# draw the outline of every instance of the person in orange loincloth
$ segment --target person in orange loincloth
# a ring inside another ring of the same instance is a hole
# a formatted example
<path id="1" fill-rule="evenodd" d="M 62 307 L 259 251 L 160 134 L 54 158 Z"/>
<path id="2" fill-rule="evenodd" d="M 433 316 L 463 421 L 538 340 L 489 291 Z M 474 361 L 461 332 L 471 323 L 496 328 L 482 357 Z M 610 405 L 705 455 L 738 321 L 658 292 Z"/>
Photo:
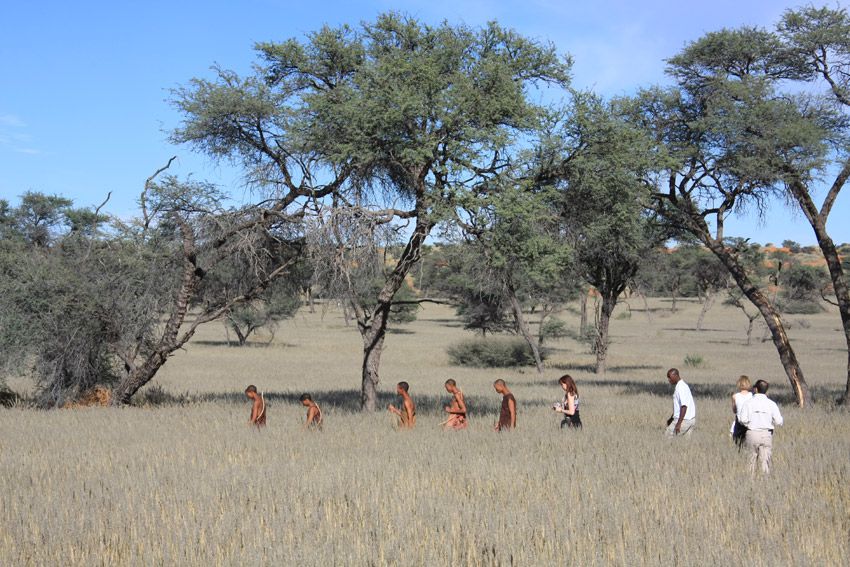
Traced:
<path id="1" fill-rule="evenodd" d="M 303 406 L 308 407 L 306 419 L 304 426 L 305 429 L 320 430 L 322 429 L 323 419 L 321 410 L 317 404 L 312 399 L 310 394 L 305 393 L 301 395 L 300 400 Z"/>
<path id="2" fill-rule="evenodd" d="M 452 396 L 452 400 L 449 406 L 445 406 L 446 413 L 450 414 L 449 418 L 442 423 L 444 430 L 460 430 L 464 429 L 468 426 L 467 413 L 467 409 L 462 391 L 458 387 L 454 379 L 448 379 L 445 383 L 445 388 Z"/>
<path id="3" fill-rule="evenodd" d="M 409 383 L 402 381 L 397 384 L 397 392 L 402 401 L 399 408 L 390 403 L 387 410 L 394 414 L 398 417 L 398 425 L 400 429 L 413 429 L 415 425 L 416 417 L 415 405 L 409 394 Z"/>
<path id="4" fill-rule="evenodd" d="M 266 425 L 266 407 L 264 397 L 261 393 L 258 393 L 256 386 L 250 385 L 245 389 L 245 394 L 252 402 L 252 407 L 249 421 L 249 425 L 255 426 L 259 429 Z"/>

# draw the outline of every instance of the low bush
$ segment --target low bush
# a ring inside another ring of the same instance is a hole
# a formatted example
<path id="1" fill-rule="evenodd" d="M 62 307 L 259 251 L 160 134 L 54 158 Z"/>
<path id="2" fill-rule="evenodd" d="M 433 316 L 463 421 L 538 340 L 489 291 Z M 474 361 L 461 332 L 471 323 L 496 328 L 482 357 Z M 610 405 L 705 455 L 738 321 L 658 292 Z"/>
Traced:
<path id="1" fill-rule="evenodd" d="M 453 346 L 449 347 L 447 351 L 451 364 L 459 366 L 502 368 L 534 365 L 534 359 L 532 351 L 526 342 L 519 338 L 477 338 L 463 341 Z M 541 352 L 541 357 L 545 358 L 545 352 Z"/>
<path id="2" fill-rule="evenodd" d="M 701 368 L 706 366 L 705 360 L 701 355 L 697 354 L 687 354 L 684 360 L 684 366 L 692 368 Z"/>

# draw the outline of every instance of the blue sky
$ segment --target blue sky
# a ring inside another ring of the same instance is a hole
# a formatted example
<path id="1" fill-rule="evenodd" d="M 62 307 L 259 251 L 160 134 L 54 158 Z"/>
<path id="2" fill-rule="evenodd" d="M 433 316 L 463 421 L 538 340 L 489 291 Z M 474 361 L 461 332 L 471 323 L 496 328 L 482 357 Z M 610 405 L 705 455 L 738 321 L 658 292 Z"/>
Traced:
<path id="1" fill-rule="evenodd" d="M 239 198 L 243 193 L 237 172 L 167 142 L 167 133 L 181 118 L 168 103 L 169 90 L 196 76 L 209 76 L 212 63 L 243 72 L 251 69 L 254 42 L 300 37 L 324 24 L 355 23 L 394 8 L 432 22 L 443 20 L 478 25 L 492 19 L 532 37 L 550 40 L 574 57 L 574 85 L 591 88 L 607 96 L 632 93 L 637 87 L 665 81 L 663 60 L 705 32 L 744 24 L 770 27 L 786 8 L 800 5 L 803 0 L 720 0 L 709 2 L 661 1 L 582 1 L 530 0 L 525 1 L 455 0 L 291 2 L 279 0 L 142 2 L 40 1 L 6 3 L 0 19 L 0 197 L 14 201 L 26 190 L 66 195 L 82 206 L 99 204 L 109 190 L 114 193 L 107 210 L 122 216 L 132 215 L 144 179 L 173 155 L 179 156 L 171 172 L 216 182 Z M 775 203 L 763 222 L 751 217 L 729 222 L 726 232 L 763 242 L 791 239 L 806 244 L 815 242 L 807 222 L 781 203 Z M 850 242 L 850 189 L 833 211 L 830 229 L 837 242 Z"/>

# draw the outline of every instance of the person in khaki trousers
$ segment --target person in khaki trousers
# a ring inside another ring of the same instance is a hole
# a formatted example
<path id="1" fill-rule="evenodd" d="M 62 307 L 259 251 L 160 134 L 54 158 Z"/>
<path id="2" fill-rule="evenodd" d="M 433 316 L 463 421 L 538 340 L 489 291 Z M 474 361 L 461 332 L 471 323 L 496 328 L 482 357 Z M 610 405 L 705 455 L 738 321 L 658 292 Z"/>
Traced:
<path id="1" fill-rule="evenodd" d="M 770 385 L 764 380 L 758 380 L 754 386 L 755 394 L 744 406 L 738 421 L 748 429 L 746 433 L 746 444 L 750 452 L 749 462 L 751 474 L 755 474 L 757 461 L 764 475 L 770 473 L 774 427 L 783 425 L 783 419 L 776 403 L 769 399 L 766 394 Z"/>

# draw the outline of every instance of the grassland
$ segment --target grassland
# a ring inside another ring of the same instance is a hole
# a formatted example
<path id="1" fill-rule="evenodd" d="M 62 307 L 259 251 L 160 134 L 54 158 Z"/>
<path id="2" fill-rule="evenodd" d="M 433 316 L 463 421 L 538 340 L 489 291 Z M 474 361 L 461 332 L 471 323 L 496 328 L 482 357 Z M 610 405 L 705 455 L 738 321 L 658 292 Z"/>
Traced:
<path id="1" fill-rule="evenodd" d="M 846 357 L 835 313 L 790 318 L 792 337 L 808 379 L 821 403 L 806 412 L 792 407 L 783 372 L 770 342 L 743 346 L 746 322 L 740 313 L 720 305 L 709 313 L 703 333 L 693 331 L 699 306 L 687 303 L 674 315 L 666 302 L 652 301 L 652 320 L 633 303 L 632 316 L 615 320 L 608 376 L 593 376 L 587 347 L 567 339 L 555 342 L 546 373 L 449 367 L 445 348 L 466 336 L 447 307 L 429 306 L 415 322 L 388 337 L 381 387 L 387 403 L 395 381 L 408 380 L 420 409 L 416 431 L 396 432 L 389 416 L 356 413 L 360 336 L 335 313 L 301 313 L 283 325 L 270 346 L 227 348 L 221 325 L 207 326 L 193 345 L 170 361 L 156 382 L 171 394 L 189 393 L 190 404 L 123 409 L 88 409 L 41 412 L 24 409 L 0 410 L 0 561 L 4 565 L 677 565 L 847 565 L 850 545 L 850 414 L 829 403 L 842 387 Z M 770 380 L 787 422 L 776 437 L 772 477 L 751 479 L 728 437 L 729 401 L 735 378 L 741 373 Z M 698 401 L 698 430 L 689 441 L 667 441 L 661 433 L 672 403 L 663 372 L 670 366 L 680 366 Z M 565 371 L 578 378 L 585 431 L 562 432 L 549 406 L 561 396 L 554 380 Z M 452 434 L 439 431 L 445 378 L 455 377 L 468 395 L 472 424 L 468 431 Z M 491 430 L 499 400 L 490 385 L 497 376 L 507 380 L 519 402 L 519 430 L 498 435 Z M 269 427 L 259 434 L 246 426 L 248 406 L 240 391 L 254 382 L 269 398 Z M 312 434 L 299 430 L 302 409 L 293 402 L 302 391 L 310 391 L 326 411 L 326 430 Z M 681 366 L 689 354 L 705 360 L 700 369 Z"/>

